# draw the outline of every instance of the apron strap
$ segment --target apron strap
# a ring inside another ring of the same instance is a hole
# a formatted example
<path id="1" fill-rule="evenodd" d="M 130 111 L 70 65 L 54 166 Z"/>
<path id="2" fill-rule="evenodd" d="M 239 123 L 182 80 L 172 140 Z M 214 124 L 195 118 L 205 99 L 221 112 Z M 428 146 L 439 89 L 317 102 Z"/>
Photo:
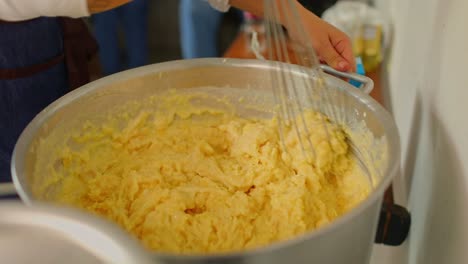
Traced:
<path id="1" fill-rule="evenodd" d="M 46 62 L 42 63 L 33 65 L 26 67 L 10 69 L 0 69 L 0 80 L 10 80 L 29 77 L 39 73 L 47 70 L 57 65 L 63 61 L 64 59 L 64 54 L 61 54 L 49 60 Z"/>
<path id="2" fill-rule="evenodd" d="M 70 89 L 75 89 L 90 82 L 89 61 L 98 53 L 98 45 L 94 37 L 89 30 L 87 25 L 82 19 L 60 18 L 61 25 L 63 30 L 64 45 L 65 61 L 68 73 L 68 77 Z"/>

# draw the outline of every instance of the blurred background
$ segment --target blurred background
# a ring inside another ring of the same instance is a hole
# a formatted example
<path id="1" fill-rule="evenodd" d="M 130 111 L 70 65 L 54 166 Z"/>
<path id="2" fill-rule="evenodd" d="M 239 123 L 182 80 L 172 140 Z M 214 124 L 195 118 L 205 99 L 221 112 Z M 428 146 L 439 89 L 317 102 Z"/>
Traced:
<path id="1" fill-rule="evenodd" d="M 149 50 L 148 59 L 148 63 L 154 63 L 178 59 L 182 59 L 182 51 L 180 33 L 179 8 L 183 1 L 177 0 L 147 0 L 147 38 Z M 225 50 L 236 35 L 241 22 L 235 16 L 232 11 L 223 15 L 217 41 L 221 46 L 220 50 Z M 119 39 L 119 45 L 124 49 L 126 46 L 124 35 L 125 31 L 121 26 L 118 31 Z M 89 21 L 95 34 L 95 17 L 91 17 Z M 190 0 L 194 2 L 207 2 L 203 0 Z M 125 58 L 125 54 L 121 53 L 122 58 Z M 207 3 L 202 6 L 209 7 Z M 142 11 L 139 16 L 144 16 Z M 203 19 L 203 16 L 197 19 Z M 122 23 L 123 19 L 120 22 Z"/>
<path id="2" fill-rule="evenodd" d="M 146 24 L 141 29 L 146 36 L 138 36 L 140 42 L 145 42 L 147 47 L 141 46 L 135 47 L 138 49 L 147 48 L 146 56 L 140 64 L 150 64 L 183 58 L 181 33 L 183 24 L 180 20 L 182 12 L 192 13 L 192 20 L 199 20 L 198 24 L 202 27 L 206 24 L 212 24 L 216 29 L 215 39 L 210 39 L 211 47 L 217 47 L 215 55 L 222 56 L 223 52 L 227 49 L 237 35 L 242 23 L 241 18 L 232 8 L 228 13 L 223 14 L 213 9 L 203 0 L 188 0 L 194 2 L 183 7 L 185 1 L 173 0 L 148 0 L 144 1 L 136 0 L 141 2 L 145 2 L 146 8 L 141 8 L 135 11 L 137 15 L 134 20 L 141 20 Z M 129 63 L 129 57 L 128 50 L 132 44 L 128 43 L 127 38 L 128 33 L 131 29 L 125 26 L 125 15 L 122 9 L 128 9 L 131 5 L 127 5 L 119 9 L 108 12 L 101 15 L 103 17 L 93 16 L 87 20 L 94 34 L 98 40 L 100 48 L 98 63 L 94 69 L 101 71 L 104 65 L 111 62 L 106 62 L 106 60 L 115 62 L 116 58 L 108 58 L 116 55 L 115 50 L 108 54 L 103 55 L 109 49 L 109 45 L 118 46 L 118 57 L 120 64 L 120 70 L 133 67 Z M 216 18 L 209 22 L 203 15 L 209 7 L 208 15 L 215 14 Z M 113 41 L 116 36 L 117 43 L 108 43 Z M 101 74 L 101 72 L 94 72 L 94 74 Z M 186 23 L 192 23 L 188 19 Z"/>
<path id="3" fill-rule="evenodd" d="M 172 60 L 205 57 L 222 57 L 238 37 L 242 31 L 246 31 L 253 20 L 260 22 L 257 18 L 246 17 L 245 13 L 232 8 L 226 13 L 219 12 L 210 7 L 206 0 L 134 0 L 132 4 L 126 5 L 116 10 L 93 16 L 87 20 L 100 46 L 99 56 L 93 65 L 93 79 L 123 70 L 144 65 Z M 326 10 L 336 4 L 339 0 L 301 0 L 302 4 L 318 16 L 322 16 Z M 352 1 L 366 3 L 370 1 Z"/>

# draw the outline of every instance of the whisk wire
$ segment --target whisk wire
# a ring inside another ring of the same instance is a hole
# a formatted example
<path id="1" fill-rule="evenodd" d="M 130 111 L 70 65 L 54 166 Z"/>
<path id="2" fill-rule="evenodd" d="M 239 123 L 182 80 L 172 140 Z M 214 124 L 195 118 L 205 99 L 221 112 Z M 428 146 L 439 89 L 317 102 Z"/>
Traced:
<path id="1" fill-rule="evenodd" d="M 296 40 L 294 42 L 294 53 L 299 64 L 307 69 L 308 76 L 311 76 L 315 87 L 311 87 L 318 91 L 321 100 L 312 100 L 317 101 L 321 104 L 320 110 L 335 121 L 339 118 L 335 108 L 329 102 L 333 102 L 333 96 L 331 93 L 336 90 L 327 88 L 324 76 L 324 74 L 320 67 L 320 63 L 318 57 L 315 52 L 312 43 L 308 37 L 304 27 L 299 18 L 299 11 L 295 8 L 293 0 L 284 0 L 280 2 L 283 4 L 282 9 L 289 10 L 292 12 L 286 12 L 284 19 L 288 24 L 292 31 L 297 33 L 295 35 Z M 284 6 L 288 3 L 288 7 Z"/>
<path id="2" fill-rule="evenodd" d="M 312 151 L 312 158 L 316 159 L 316 152 L 311 140 L 309 136 L 310 134 L 309 127 L 303 114 L 307 107 L 311 107 L 306 105 L 305 104 L 305 100 L 301 100 L 301 96 L 303 93 L 299 94 L 299 89 L 302 85 L 297 83 L 297 79 L 286 76 L 285 78 L 291 82 L 291 85 L 288 86 L 292 92 L 288 93 L 293 95 L 288 98 L 291 98 L 290 103 L 296 110 L 293 117 L 299 119 L 302 124 L 302 127 L 305 133 L 305 139 L 308 145 L 308 149 Z M 293 66 L 289 57 L 288 46 L 286 42 L 285 40 L 282 45 L 283 51 L 287 58 L 287 64 L 284 64 L 287 69 L 284 71 L 280 71 L 285 75 L 294 73 Z M 289 0 L 289 2 L 283 1 L 281 3 L 282 5 L 275 10 L 284 10 L 285 19 L 289 19 L 290 12 L 287 11 L 291 9 L 293 2 Z M 306 149 L 297 123 L 293 119 L 295 128 L 299 143 L 304 154 L 310 153 L 304 150 Z M 308 83 L 305 78 L 300 78 L 304 85 L 306 93 L 311 92 L 307 90 Z M 301 58 L 305 58 L 302 56 L 298 56 L 297 52 L 291 53 L 294 57 L 295 61 L 297 61 Z M 284 34 L 282 36 L 284 40 L 287 39 L 286 38 L 283 31 L 280 31 Z M 277 29 L 283 29 L 279 26 L 276 26 Z M 285 5 L 289 4 L 289 6 Z"/>
<path id="3" fill-rule="evenodd" d="M 303 77 L 298 79 L 302 82 L 302 89 L 308 104 L 305 108 L 310 107 L 316 111 L 325 113 L 328 116 L 334 116 L 333 112 L 326 108 L 327 104 L 323 102 L 328 100 L 328 94 L 324 82 L 325 84 L 319 65 L 318 59 L 309 41 L 305 37 L 305 31 L 301 26 L 297 19 L 293 19 L 285 15 L 285 19 L 293 21 L 298 30 L 301 30 L 301 38 L 299 43 L 304 43 L 302 46 L 297 43 L 292 48 L 296 61 L 301 66 L 299 69 Z M 300 119 L 302 120 L 305 132 L 310 144 L 310 149 L 315 152 L 313 145 L 310 141 L 309 135 L 311 129 L 305 120 L 303 113 L 301 110 Z M 324 128 L 326 135 L 327 142 L 329 142 L 330 135 L 329 132 L 329 125 L 325 119 L 321 119 L 321 124 Z M 296 17 L 300 14 L 297 13 L 292 15 Z M 295 87 L 292 87 L 295 91 L 299 90 Z M 305 100 L 299 100 L 298 103 L 300 103 Z M 296 9 L 292 8 L 292 11 L 297 11 Z M 288 4 L 292 5 L 291 0 Z M 284 0 L 282 4 L 286 4 Z"/>
<path id="4" fill-rule="evenodd" d="M 345 88 L 330 88 L 325 80 L 325 76 L 311 42 L 300 19 L 299 12 L 294 0 L 264 0 L 264 11 L 268 59 L 272 66 L 272 88 L 278 116 L 279 135 L 284 151 L 288 154 L 288 146 L 290 138 L 286 138 L 287 133 L 292 132 L 297 136 L 297 142 L 307 160 L 316 160 L 319 149 L 315 143 L 322 145 L 323 141 L 317 142 L 311 136 L 315 129 L 324 130 L 325 142 L 331 150 L 333 146 L 331 140 L 332 126 L 331 122 L 344 127 L 348 125 L 348 116 L 344 109 L 349 109 L 349 100 L 346 96 Z M 373 181 L 369 169 L 375 169 L 373 153 L 363 147 L 362 151 L 351 139 L 347 133 L 345 134 L 349 149 L 358 162 L 358 164 L 369 178 L 372 187 Z M 308 108 L 324 115 L 317 123 L 311 123 L 307 121 L 306 112 Z M 289 36 L 287 36 L 280 22 L 287 26 Z"/>
<path id="5" fill-rule="evenodd" d="M 303 112 L 310 107 L 336 120 L 336 114 L 331 104 L 326 102 L 331 101 L 329 93 L 322 75 L 318 58 L 315 53 L 302 25 L 298 18 L 299 14 L 292 0 L 264 0 L 264 10 L 266 21 L 267 43 L 269 54 L 269 60 L 276 61 L 276 65 L 278 70 L 274 71 L 272 87 L 276 102 L 279 108 L 279 125 L 291 125 L 295 132 L 298 139 L 298 143 L 306 157 L 311 153 L 314 159 L 316 156 L 316 151 L 310 137 L 310 133 L 313 128 L 307 123 Z M 283 29 L 277 21 L 286 21 L 289 26 L 288 30 L 293 30 L 297 35 L 292 44 L 295 44 L 290 51 Z M 330 144 L 329 124 L 322 118 L 322 125 L 325 131 L 326 141 Z M 300 78 L 294 78 L 293 73 L 299 67 L 293 66 L 293 58 L 295 63 L 300 65 Z M 280 126 L 280 136 L 284 141 L 284 129 Z M 302 124 L 302 132 L 297 122 Z M 308 147 L 304 147 L 307 143 Z"/>
<path id="6" fill-rule="evenodd" d="M 278 63 L 280 70 L 276 71 L 277 77 L 275 76 L 273 84 L 275 93 L 281 108 L 283 123 L 292 125 L 298 139 L 298 142 L 302 151 L 307 157 L 308 151 L 306 151 L 305 144 L 298 125 L 295 118 L 299 117 L 306 132 L 305 140 L 306 140 L 312 153 L 313 157 L 315 157 L 315 150 L 310 140 L 306 122 L 302 112 L 305 110 L 299 97 L 297 85 L 293 78 L 287 75 L 293 72 L 290 56 L 289 55 L 286 40 L 283 30 L 279 24 L 275 23 L 275 20 L 269 20 L 267 28 L 267 37 L 270 41 L 269 45 L 270 55 L 270 59 L 276 59 L 287 63 L 283 64 Z M 266 9 L 266 17 L 280 17 L 279 10 L 276 5 L 276 2 L 272 2 L 272 5 L 269 5 L 270 9 Z M 276 58 L 274 58 L 274 54 L 270 51 L 276 50 Z M 279 86 L 277 81 L 279 78 Z"/>
<path id="7" fill-rule="evenodd" d="M 280 94 L 281 90 L 276 89 L 272 89 L 273 93 L 274 99 L 276 103 L 277 112 L 279 117 L 278 118 L 279 136 L 282 143 L 283 150 L 286 151 L 287 149 L 285 143 L 285 133 L 284 128 L 285 126 L 284 121 L 285 123 L 284 105 L 281 101 L 281 96 Z M 267 19 L 265 22 L 266 24 L 266 36 L 268 51 L 268 56 L 273 64 L 279 64 L 279 62 L 270 59 L 274 57 L 274 52 L 273 48 L 274 44 L 274 39 L 272 29 L 274 26 L 275 21 Z M 267 4 L 267 0 L 265 0 L 265 16 L 270 18 L 270 12 L 271 12 L 270 8 L 274 8 L 271 5 Z M 276 74 L 273 71 L 272 78 L 272 86 L 276 85 L 279 81 Z"/>

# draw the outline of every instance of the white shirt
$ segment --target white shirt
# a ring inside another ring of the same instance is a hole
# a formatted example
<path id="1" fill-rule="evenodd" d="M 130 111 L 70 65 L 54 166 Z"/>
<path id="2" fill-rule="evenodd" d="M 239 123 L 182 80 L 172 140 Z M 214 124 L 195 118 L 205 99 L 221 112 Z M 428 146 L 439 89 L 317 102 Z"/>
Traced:
<path id="1" fill-rule="evenodd" d="M 0 0 L 0 19 L 8 21 L 18 21 L 31 19 L 42 16 L 54 17 L 59 16 L 64 16 L 76 18 L 80 17 L 89 16 L 89 13 L 86 0 Z"/>
<path id="2" fill-rule="evenodd" d="M 89 13 L 86 0 L 0 0 L 0 19 L 8 21 L 17 21 L 26 20 L 42 16 L 52 17 L 61 16 L 73 17 L 73 18 L 89 16 Z M 208 0 L 211 5 L 216 9 L 222 12 L 228 11 L 230 7 L 229 0 Z"/>
<path id="3" fill-rule="evenodd" d="M 226 12 L 230 9 L 229 0 L 208 0 L 208 1 L 212 7 L 222 12 Z"/>

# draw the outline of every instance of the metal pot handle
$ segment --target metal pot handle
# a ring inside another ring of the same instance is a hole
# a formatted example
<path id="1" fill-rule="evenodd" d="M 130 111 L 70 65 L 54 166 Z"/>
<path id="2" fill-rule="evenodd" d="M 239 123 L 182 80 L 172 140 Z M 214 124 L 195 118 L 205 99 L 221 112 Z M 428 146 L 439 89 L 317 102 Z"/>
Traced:
<path id="1" fill-rule="evenodd" d="M 356 81 L 362 84 L 360 88 L 364 93 L 369 94 L 373 90 L 374 84 L 373 80 L 370 78 L 364 75 L 362 75 L 355 73 L 342 72 L 335 69 L 327 65 L 321 64 L 320 67 L 324 72 L 331 74 L 335 76 L 345 78 Z"/>
<path id="2" fill-rule="evenodd" d="M 374 242 L 377 244 L 381 244 L 389 246 L 398 246 L 405 242 L 408 236 L 410 231 L 411 221 L 411 215 L 409 211 L 405 208 L 399 205 L 392 203 L 384 202 L 382 205 L 375 240 Z"/>

